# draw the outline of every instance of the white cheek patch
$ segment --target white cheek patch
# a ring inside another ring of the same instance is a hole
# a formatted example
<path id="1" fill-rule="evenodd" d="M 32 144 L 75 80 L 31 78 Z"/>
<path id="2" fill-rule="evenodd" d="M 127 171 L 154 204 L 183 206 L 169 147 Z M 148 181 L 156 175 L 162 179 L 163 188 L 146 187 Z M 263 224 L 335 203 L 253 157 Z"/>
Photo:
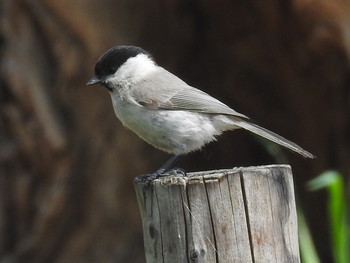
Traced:
<path id="1" fill-rule="evenodd" d="M 113 86 L 113 85 L 121 82 L 117 75 L 116 74 L 115 72 L 113 75 L 110 75 L 106 77 L 104 81 L 105 83 Z"/>
<path id="2" fill-rule="evenodd" d="M 157 67 L 153 61 L 145 54 L 140 54 L 136 56 L 131 58 L 129 58 L 107 81 L 130 82 L 134 83 L 142 79 L 156 69 Z"/>

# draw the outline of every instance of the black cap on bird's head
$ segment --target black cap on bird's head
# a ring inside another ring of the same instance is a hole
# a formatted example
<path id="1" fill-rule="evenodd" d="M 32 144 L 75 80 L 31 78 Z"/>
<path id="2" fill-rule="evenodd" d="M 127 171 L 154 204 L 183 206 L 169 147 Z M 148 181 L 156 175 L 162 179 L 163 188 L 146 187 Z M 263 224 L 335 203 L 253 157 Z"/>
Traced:
<path id="1" fill-rule="evenodd" d="M 114 74 L 118 70 L 120 66 L 124 64 L 129 58 L 134 57 L 140 54 L 145 54 L 151 58 L 153 57 L 142 48 L 134 46 L 115 46 L 107 51 L 100 57 L 95 66 L 95 76 L 90 79 L 86 84 L 89 85 L 97 84 L 101 83 L 106 76 Z"/>

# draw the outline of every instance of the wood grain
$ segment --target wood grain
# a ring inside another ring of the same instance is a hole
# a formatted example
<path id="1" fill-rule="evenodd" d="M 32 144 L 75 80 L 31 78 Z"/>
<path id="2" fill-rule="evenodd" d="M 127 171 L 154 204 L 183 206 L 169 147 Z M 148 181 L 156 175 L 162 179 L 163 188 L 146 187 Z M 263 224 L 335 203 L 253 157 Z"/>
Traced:
<path id="1" fill-rule="evenodd" d="M 241 168 L 192 173 L 182 177 L 172 175 L 159 178 L 149 183 L 135 182 L 136 189 L 143 223 L 145 250 L 147 262 L 274 262 L 299 262 L 297 223 L 291 168 L 287 165 L 272 165 L 268 166 Z"/>

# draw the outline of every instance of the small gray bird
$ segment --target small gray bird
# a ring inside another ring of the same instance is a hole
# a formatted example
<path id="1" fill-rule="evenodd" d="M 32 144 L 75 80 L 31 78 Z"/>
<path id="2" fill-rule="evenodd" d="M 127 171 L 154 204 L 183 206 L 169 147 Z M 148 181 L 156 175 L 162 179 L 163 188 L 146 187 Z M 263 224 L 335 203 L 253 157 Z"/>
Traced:
<path id="1" fill-rule="evenodd" d="M 218 100 L 198 89 L 190 86 L 178 77 L 157 65 L 152 56 L 140 47 L 130 46 L 117 46 L 110 49 L 100 57 L 95 66 L 95 76 L 88 81 L 86 85 L 100 84 L 107 88 L 110 92 L 115 113 L 123 124 L 148 143 L 159 149 L 175 155 L 154 174 L 160 174 L 165 172 L 178 156 L 200 149 L 225 131 L 243 128 L 294 151 L 307 158 L 315 158 L 312 154 L 306 151 L 296 144 L 266 129 L 248 121 L 248 117 L 237 112 Z"/>

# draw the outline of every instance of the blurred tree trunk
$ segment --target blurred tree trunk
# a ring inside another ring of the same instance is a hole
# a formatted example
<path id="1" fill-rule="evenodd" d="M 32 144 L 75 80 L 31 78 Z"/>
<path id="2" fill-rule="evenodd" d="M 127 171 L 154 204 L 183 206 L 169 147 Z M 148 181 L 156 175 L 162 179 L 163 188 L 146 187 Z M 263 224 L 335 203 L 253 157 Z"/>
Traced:
<path id="1" fill-rule="evenodd" d="M 122 44 L 140 45 L 151 51 L 160 64 L 174 72 L 191 84 L 207 91 L 263 125 L 298 143 L 318 156 L 317 161 L 305 161 L 294 155 L 286 154 L 295 174 L 303 205 L 308 210 L 318 248 L 324 259 L 330 255 L 326 241 L 328 236 L 323 204 L 319 201 L 322 194 L 303 194 L 303 183 L 325 169 L 333 168 L 349 174 L 350 170 L 349 120 L 350 116 L 349 65 L 348 61 L 350 41 L 349 20 L 349 1 L 317 1 L 295 0 L 286 1 L 268 0 L 206 2 L 198 1 L 97 1 L 3 0 L 0 4 L 1 17 L 0 134 L 0 262 L 80 262 L 144 262 L 142 232 L 132 181 L 136 175 L 155 170 L 167 156 L 151 148 L 122 126 L 115 118 L 107 91 L 99 87 L 85 87 L 86 81 L 92 76 L 94 63 L 102 52 L 113 45 Z M 274 162 L 274 158 L 252 138 L 239 132 L 227 134 L 204 152 L 212 158 L 203 162 L 203 153 L 190 155 L 181 165 L 188 170 L 198 170 L 245 165 L 255 165 Z"/>

